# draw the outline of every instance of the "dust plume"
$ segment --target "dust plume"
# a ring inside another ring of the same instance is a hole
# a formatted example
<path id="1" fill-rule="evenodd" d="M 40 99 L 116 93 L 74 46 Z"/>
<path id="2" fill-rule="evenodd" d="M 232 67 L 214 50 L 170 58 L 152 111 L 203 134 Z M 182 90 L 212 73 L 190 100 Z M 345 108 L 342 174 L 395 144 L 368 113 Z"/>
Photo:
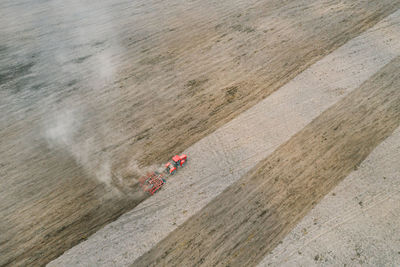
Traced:
<path id="1" fill-rule="evenodd" d="M 92 132 L 88 133 L 83 124 L 85 116 L 85 109 L 81 107 L 76 107 L 74 108 L 64 108 L 52 114 L 47 121 L 44 127 L 44 136 L 49 145 L 52 149 L 63 149 L 72 155 L 77 163 L 78 164 L 91 174 L 94 174 L 98 181 L 110 187 L 112 181 L 111 172 L 111 164 L 109 155 L 97 152 L 105 145 L 100 141 L 105 140 L 100 129 L 96 129 Z"/>

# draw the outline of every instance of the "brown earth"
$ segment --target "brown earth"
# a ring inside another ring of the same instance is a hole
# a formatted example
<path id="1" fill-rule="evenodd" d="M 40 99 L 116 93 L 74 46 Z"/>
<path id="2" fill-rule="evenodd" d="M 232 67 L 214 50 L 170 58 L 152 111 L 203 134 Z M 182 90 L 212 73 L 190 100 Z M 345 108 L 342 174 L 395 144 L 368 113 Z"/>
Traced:
<path id="1" fill-rule="evenodd" d="M 399 2 L 393 2 L 389 5 L 381 2 L 327 1 L 318 1 L 311 4 L 307 1 L 258 1 L 246 11 L 238 14 L 228 21 L 224 18 L 215 19 L 215 25 L 211 22 L 199 28 L 194 32 L 178 32 L 179 36 L 166 44 L 168 51 L 158 50 L 160 62 L 147 61 L 140 74 L 136 65 L 129 70 L 130 76 L 140 76 L 151 70 L 152 66 L 160 64 L 166 67 L 165 75 L 176 76 L 176 71 L 181 76 L 164 85 L 166 95 L 172 95 L 162 106 L 157 105 L 164 99 L 148 95 L 152 100 L 139 103 L 141 114 L 135 111 L 138 117 L 146 117 L 149 111 L 144 106 L 153 105 L 151 126 L 136 136 L 137 146 L 145 147 L 144 156 L 139 162 L 148 165 L 167 160 L 173 152 L 180 152 L 272 93 L 315 62 L 372 26 L 385 16 L 397 9 Z M 181 62 L 189 57 L 188 63 Z M 201 40 L 196 39 L 200 34 Z"/>
<path id="2" fill-rule="evenodd" d="M 159 265 L 178 266 L 254 266 L 281 241 L 280 240 L 311 210 L 313 206 L 361 163 L 377 145 L 389 136 L 400 124 L 400 75 L 398 71 L 400 64 L 400 58 L 397 58 L 364 84 L 338 103 L 326 111 L 286 143 L 281 146 L 269 157 L 261 162 L 251 171 L 217 197 L 200 212 L 191 218 L 166 238 L 137 260 L 132 266 L 155 266 Z"/>
<path id="3" fill-rule="evenodd" d="M 0 265 L 43 265 L 137 204 L 145 197 L 136 193 L 134 177 L 141 173 L 145 166 L 165 161 L 174 153 L 178 153 L 270 94 L 310 65 L 357 35 L 400 7 L 400 1 L 347 1 L 321 0 L 312 2 L 267 0 L 259 1 L 200 1 L 183 3 L 171 1 L 123 2 L 110 4 L 105 1 L 86 3 L 42 2 L 17 4 L 7 0 L 0 4 L 0 23 L 5 26 L 0 29 L 0 143 Z"/>

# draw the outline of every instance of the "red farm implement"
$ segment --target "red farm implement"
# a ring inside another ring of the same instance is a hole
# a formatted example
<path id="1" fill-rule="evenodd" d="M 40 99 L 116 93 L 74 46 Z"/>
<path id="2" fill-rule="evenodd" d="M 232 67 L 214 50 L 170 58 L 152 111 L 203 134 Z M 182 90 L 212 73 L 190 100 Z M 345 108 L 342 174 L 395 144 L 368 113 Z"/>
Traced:
<path id="1" fill-rule="evenodd" d="M 142 187 L 143 191 L 147 192 L 151 195 L 152 195 L 158 191 L 166 182 L 164 174 L 156 172 L 152 172 L 144 176 L 139 179 L 140 186 Z M 172 159 L 171 161 L 166 164 L 165 165 L 165 171 L 166 175 L 171 175 L 175 174 L 178 168 L 179 167 L 183 167 L 186 163 L 187 159 L 187 155 L 183 154 L 181 155 L 175 155 Z"/>
<path id="2" fill-rule="evenodd" d="M 166 181 L 163 174 L 160 174 L 156 172 L 152 172 L 144 176 L 139 179 L 140 186 L 142 187 L 143 191 L 147 192 L 151 195 L 152 195 L 158 191 L 166 182 Z"/>
<path id="3" fill-rule="evenodd" d="M 174 155 L 176 156 L 172 157 L 172 160 L 166 164 L 165 165 L 165 171 L 166 173 L 171 175 L 175 174 L 178 168 L 179 167 L 183 167 L 186 163 L 187 159 L 187 155 L 183 154 L 181 155 Z"/>

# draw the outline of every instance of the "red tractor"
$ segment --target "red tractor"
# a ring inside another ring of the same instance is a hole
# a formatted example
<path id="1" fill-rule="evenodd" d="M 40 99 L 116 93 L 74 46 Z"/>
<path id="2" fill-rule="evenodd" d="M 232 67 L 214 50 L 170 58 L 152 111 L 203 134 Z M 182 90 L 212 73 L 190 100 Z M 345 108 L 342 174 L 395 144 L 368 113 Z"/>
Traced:
<path id="1" fill-rule="evenodd" d="M 151 195 L 152 195 L 158 191 L 166 182 L 165 178 L 164 180 L 164 175 L 156 172 L 152 172 L 144 176 L 139 179 L 140 186 L 142 187 L 143 191 L 147 192 Z"/>
<path id="2" fill-rule="evenodd" d="M 165 165 L 165 172 L 172 175 L 176 173 L 178 167 L 183 167 L 186 163 L 187 159 L 187 155 L 183 154 L 181 156 L 177 155 L 176 154 L 173 158 L 172 156 L 172 161 L 171 161 L 166 164 Z"/>

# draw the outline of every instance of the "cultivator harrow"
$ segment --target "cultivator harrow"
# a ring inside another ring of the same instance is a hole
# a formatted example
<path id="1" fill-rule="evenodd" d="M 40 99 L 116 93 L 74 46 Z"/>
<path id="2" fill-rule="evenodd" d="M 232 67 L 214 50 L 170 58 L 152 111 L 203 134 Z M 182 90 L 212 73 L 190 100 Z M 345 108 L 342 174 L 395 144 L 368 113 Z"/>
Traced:
<path id="1" fill-rule="evenodd" d="M 171 161 L 166 164 L 165 165 L 165 173 L 152 172 L 140 178 L 139 181 L 140 185 L 144 192 L 146 192 L 151 195 L 152 195 L 158 191 L 166 182 L 166 176 L 175 174 L 178 168 L 182 167 L 186 164 L 187 160 L 187 155 L 183 154 L 181 155 L 175 155 L 172 159 Z"/>

